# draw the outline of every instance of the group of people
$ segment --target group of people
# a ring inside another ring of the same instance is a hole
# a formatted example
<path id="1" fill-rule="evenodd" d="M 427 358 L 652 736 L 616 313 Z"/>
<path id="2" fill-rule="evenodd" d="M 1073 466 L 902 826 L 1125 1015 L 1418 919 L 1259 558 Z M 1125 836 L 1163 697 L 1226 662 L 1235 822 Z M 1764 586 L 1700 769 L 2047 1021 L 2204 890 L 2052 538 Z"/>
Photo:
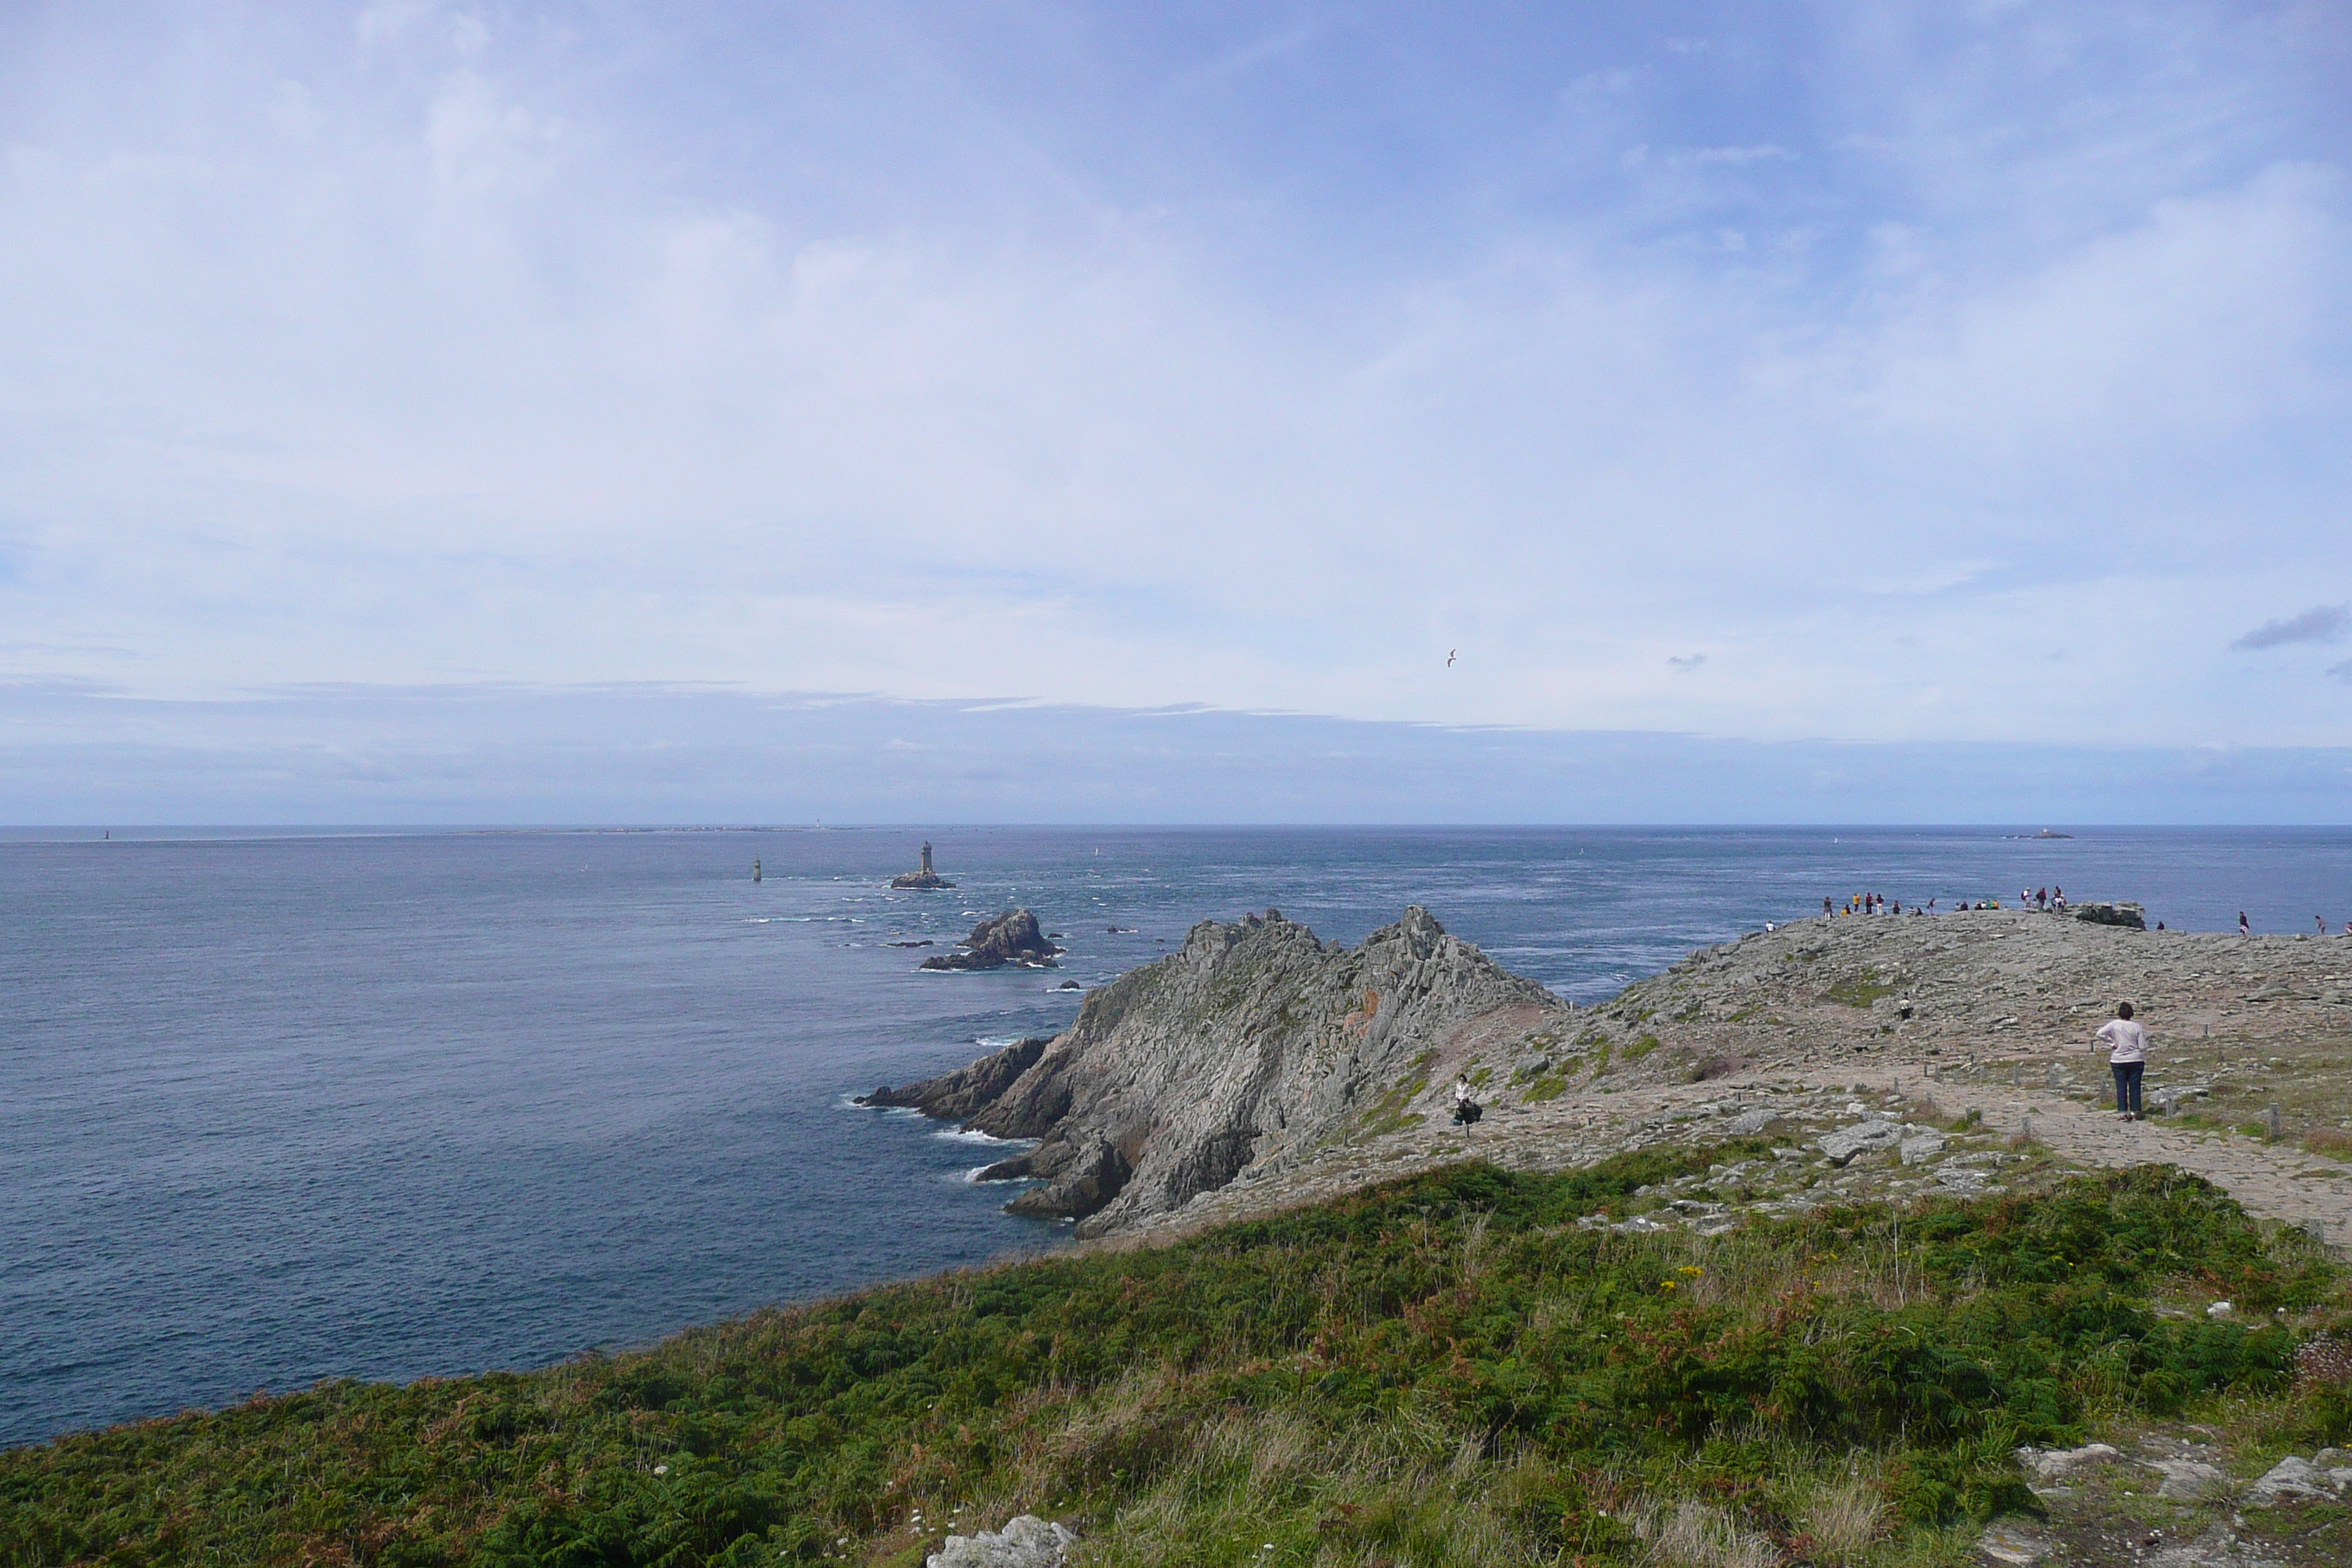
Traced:
<path id="1" fill-rule="evenodd" d="M 1875 893 L 1857 893 L 1848 898 L 1841 908 L 1832 897 L 1822 899 L 1823 916 L 1891 913 L 1898 916 L 1906 912 L 1899 900 L 1891 902 Z M 2062 912 L 2068 907 L 2062 888 L 2047 887 L 2020 892 L 2020 906 L 2024 909 Z M 2001 906 L 1997 899 L 1972 902 L 1965 900 L 1956 907 L 1960 911 L 1999 910 Z M 1931 898 L 1924 906 L 1915 903 L 1910 912 L 1915 915 L 1935 913 L 1937 899 Z M 2352 922 L 2347 922 L 2347 934 L 2352 934 Z"/>
<path id="2" fill-rule="evenodd" d="M 1890 903 L 1883 896 L 1873 893 L 1856 893 L 1848 899 L 1841 910 L 1831 897 L 1824 897 L 1822 911 L 1824 916 L 1891 913 L 1898 916 L 1905 912 L 1899 900 Z M 1935 900 L 1931 900 L 1925 910 L 1916 904 L 1911 911 L 1914 915 L 1932 911 Z"/>

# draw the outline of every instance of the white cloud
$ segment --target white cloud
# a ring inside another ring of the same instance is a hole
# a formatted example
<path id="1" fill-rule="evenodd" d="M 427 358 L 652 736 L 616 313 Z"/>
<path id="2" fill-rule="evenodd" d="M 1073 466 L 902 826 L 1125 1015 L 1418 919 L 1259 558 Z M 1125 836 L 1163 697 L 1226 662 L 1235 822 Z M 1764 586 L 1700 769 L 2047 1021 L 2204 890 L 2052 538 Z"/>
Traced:
<path id="1" fill-rule="evenodd" d="M 1723 146 L 1696 149 L 1686 155 L 1690 163 L 1700 166 L 1717 164 L 1738 168 L 1758 163 L 1795 160 L 1796 154 L 1776 144 L 1764 143 L 1749 146 Z"/>
<path id="2" fill-rule="evenodd" d="M 3 670 L 194 695 L 269 681 L 660 680 L 1131 705 L 1194 701 L 1397 719 L 1797 734 L 2140 741 L 2160 727 L 2284 743 L 2336 739 L 2338 714 L 2240 673 L 2221 645 L 2296 596 L 2344 484 L 2347 212 L 2339 172 L 2244 125 L 2207 85 L 2105 98 L 2094 138 L 1962 53 L 1848 40 L 1849 59 L 1900 60 L 1906 97 L 1837 75 L 1802 114 L 1727 127 L 1674 119 L 1650 70 L 1542 75 L 1535 117 L 1587 112 L 1654 148 L 1606 189 L 1475 214 L 1442 247 L 1396 223 L 1356 254 L 1275 177 L 1112 184 L 1069 149 L 1148 109 L 1070 126 L 973 87 L 914 45 L 709 123 L 675 109 L 703 67 L 624 91 L 628 48 L 415 5 L 241 54 L 103 37 L 45 61 L 49 95 L 0 112 L 0 460 L 8 473 Z M 1336 71 L 1347 32 L 1299 25 L 1204 57 L 1267 61 L 1293 47 Z M 2178 155 L 2214 116 L 2252 152 L 2223 168 Z M 1792 119 L 1867 127 L 1845 151 L 1819 152 Z M 1666 648 L 1707 647 L 1707 681 L 1683 680 Z M 2116 612 L 2162 637 L 2094 638 Z M 2006 125 L 1953 153 L 1958 126 Z"/>

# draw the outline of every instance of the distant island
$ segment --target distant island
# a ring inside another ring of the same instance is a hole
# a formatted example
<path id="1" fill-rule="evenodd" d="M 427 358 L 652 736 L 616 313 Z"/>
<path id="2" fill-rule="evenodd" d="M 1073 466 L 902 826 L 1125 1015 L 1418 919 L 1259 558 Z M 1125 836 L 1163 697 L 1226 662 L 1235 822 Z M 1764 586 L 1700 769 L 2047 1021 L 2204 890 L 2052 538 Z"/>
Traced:
<path id="1" fill-rule="evenodd" d="M 920 846 L 920 864 L 919 869 L 896 876 L 889 884 L 892 889 L 944 889 L 955 888 L 955 884 L 940 877 L 934 870 L 932 845 L 927 841 Z"/>

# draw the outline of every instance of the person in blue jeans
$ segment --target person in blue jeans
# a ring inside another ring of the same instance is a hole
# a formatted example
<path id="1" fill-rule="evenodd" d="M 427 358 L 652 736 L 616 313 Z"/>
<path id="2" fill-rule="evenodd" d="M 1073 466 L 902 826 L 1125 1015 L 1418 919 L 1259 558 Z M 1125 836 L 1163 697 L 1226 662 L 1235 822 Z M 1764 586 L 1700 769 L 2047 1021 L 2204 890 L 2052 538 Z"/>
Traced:
<path id="1" fill-rule="evenodd" d="M 2143 1026 L 2134 1020 L 2134 1007 L 2128 1001 L 2119 1004 L 2116 1016 L 2096 1031 L 2096 1039 L 2109 1047 L 2111 1068 L 2115 1078 L 2118 1120 L 2128 1121 L 2143 1120 L 2141 1090 L 2146 1061 L 2146 1034 Z"/>

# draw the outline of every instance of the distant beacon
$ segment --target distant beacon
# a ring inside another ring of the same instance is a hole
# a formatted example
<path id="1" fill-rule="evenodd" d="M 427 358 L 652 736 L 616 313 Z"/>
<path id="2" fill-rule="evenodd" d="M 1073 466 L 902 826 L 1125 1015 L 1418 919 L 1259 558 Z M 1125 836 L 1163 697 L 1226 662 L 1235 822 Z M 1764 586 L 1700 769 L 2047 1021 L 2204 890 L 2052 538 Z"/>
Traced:
<path id="1" fill-rule="evenodd" d="M 892 879 L 890 886 L 895 889 L 951 889 L 956 885 L 939 877 L 933 868 L 932 845 L 927 841 L 920 846 L 920 866 L 919 870 L 898 875 Z"/>

